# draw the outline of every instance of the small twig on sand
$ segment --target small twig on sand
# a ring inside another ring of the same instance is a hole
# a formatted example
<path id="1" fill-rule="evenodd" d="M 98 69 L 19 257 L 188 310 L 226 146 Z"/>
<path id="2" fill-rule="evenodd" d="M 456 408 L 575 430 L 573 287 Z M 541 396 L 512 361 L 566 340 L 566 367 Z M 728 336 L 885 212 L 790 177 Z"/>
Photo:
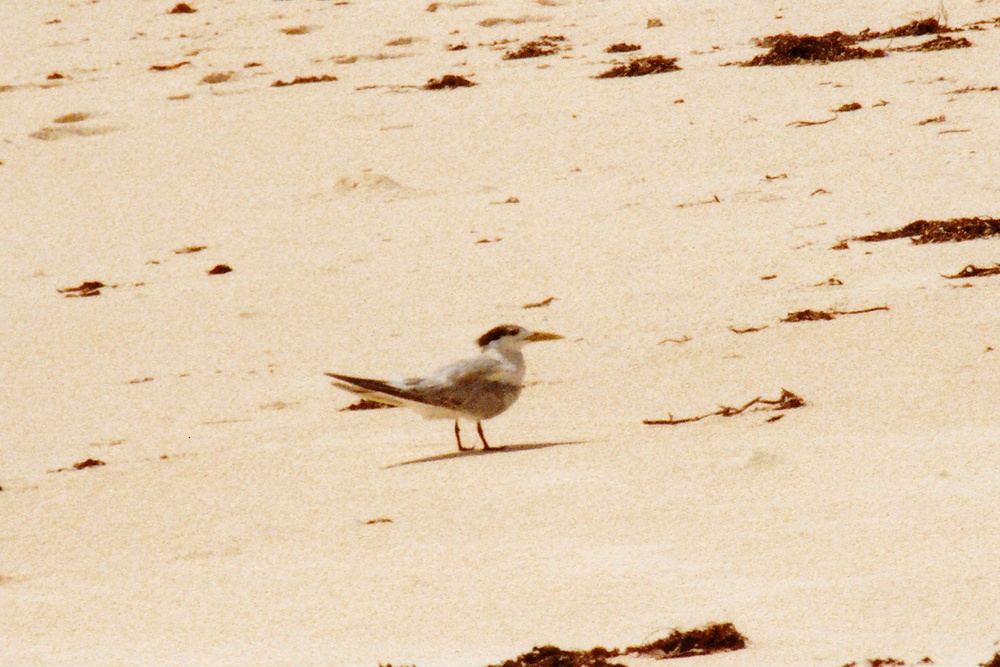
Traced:
<path id="1" fill-rule="evenodd" d="M 555 297 L 551 296 L 537 302 L 529 303 L 522 305 L 522 309 L 528 309 L 544 307 L 550 305 L 557 298 Z"/>
<path id="2" fill-rule="evenodd" d="M 689 336 L 685 335 L 680 338 L 666 338 L 660 341 L 655 345 L 659 346 L 665 343 L 683 344 L 693 339 Z"/>
<path id="3" fill-rule="evenodd" d="M 756 327 L 752 326 L 744 328 L 738 328 L 733 326 L 729 326 L 728 329 L 732 332 L 738 334 L 754 333 L 762 330 L 768 328 L 766 324 L 762 326 Z"/>
<path id="4" fill-rule="evenodd" d="M 835 121 L 838 118 L 835 116 L 826 120 L 818 121 L 812 121 L 802 120 L 790 122 L 785 126 L 798 127 L 807 127 L 825 124 Z"/>
<path id="5" fill-rule="evenodd" d="M 645 425 L 674 425 L 698 421 L 713 416 L 731 417 L 742 413 L 755 406 L 768 406 L 757 409 L 764 410 L 787 410 L 802 407 L 806 404 L 803 399 L 787 389 L 782 389 L 782 394 L 778 399 L 770 400 L 758 396 L 740 407 L 722 406 L 714 412 L 687 418 L 675 419 L 669 414 L 668 419 L 642 420 Z"/>

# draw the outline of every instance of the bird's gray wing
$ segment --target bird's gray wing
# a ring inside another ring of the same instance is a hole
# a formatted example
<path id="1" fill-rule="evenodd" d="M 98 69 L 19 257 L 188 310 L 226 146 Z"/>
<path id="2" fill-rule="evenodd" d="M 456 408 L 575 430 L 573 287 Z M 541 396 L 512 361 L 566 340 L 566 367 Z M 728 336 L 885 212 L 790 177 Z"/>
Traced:
<path id="1" fill-rule="evenodd" d="M 455 410 L 457 406 L 450 402 L 438 392 L 430 391 L 420 388 L 424 380 L 420 378 L 409 379 L 399 382 L 389 382 L 377 379 L 363 378 L 327 372 L 324 374 L 339 381 L 333 384 L 340 388 L 365 397 L 392 405 L 404 405 L 408 402 L 412 402 Z"/>
<path id="2" fill-rule="evenodd" d="M 514 376 L 508 366 L 488 357 L 475 357 L 446 366 L 427 377 L 417 381 L 416 390 L 437 405 L 444 405 L 485 418 L 501 413 L 516 399 L 521 390 L 520 378 Z"/>
<path id="3" fill-rule="evenodd" d="M 509 368 L 489 357 L 475 357 L 450 364 L 423 378 L 410 378 L 393 382 L 331 373 L 325 374 L 339 381 L 334 384 L 340 388 L 365 397 L 392 405 L 404 406 L 411 403 L 478 415 L 484 418 L 498 414 L 507 408 L 517 397 L 521 390 L 520 382 L 511 377 Z"/>

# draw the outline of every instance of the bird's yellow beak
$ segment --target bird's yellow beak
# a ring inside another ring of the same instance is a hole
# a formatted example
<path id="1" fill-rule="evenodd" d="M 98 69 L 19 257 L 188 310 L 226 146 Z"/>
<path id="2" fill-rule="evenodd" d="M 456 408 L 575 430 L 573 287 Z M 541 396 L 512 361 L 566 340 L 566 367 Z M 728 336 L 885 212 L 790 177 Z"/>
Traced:
<path id="1" fill-rule="evenodd" d="M 565 336 L 553 333 L 541 331 L 535 331 L 525 338 L 524 340 L 531 342 L 537 342 L 563 339 Z"/>

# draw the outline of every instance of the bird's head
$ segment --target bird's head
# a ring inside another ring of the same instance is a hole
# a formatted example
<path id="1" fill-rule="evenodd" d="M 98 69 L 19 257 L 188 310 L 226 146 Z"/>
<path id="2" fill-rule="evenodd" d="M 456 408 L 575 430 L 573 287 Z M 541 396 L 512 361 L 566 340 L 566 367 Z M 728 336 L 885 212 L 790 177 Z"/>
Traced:
<path id="1" fill-rule="evenodd" d="M 508 324 L 495 327 L 484 334 L 477 341 L 478 345 L 484 350 L 490 347 L 498 347 L 519 349 L 529 342 L 536 342 L 563 339 L 562 335 L 541 331 L 532 331 L 518 325 Z"/>

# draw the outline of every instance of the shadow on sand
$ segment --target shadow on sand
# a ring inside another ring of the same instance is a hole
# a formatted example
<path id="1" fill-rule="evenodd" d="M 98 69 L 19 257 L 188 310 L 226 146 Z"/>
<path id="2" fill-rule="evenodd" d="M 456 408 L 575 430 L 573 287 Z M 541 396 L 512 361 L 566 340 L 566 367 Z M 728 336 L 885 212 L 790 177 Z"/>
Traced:
<path id="1" fill-rule="evenodd" d="M 436 462 L 460 458 L 513 453 L 570 445 L 580 445 L 590 441 L 568 441 L 535 443 L 515 444 L 502 447 L 494 447 L 488 450 L 480 449 L 465 451 L 457 451 L 405 461 L 385 466 L 382 469 L 387 469 L 416 464 Z"/>

